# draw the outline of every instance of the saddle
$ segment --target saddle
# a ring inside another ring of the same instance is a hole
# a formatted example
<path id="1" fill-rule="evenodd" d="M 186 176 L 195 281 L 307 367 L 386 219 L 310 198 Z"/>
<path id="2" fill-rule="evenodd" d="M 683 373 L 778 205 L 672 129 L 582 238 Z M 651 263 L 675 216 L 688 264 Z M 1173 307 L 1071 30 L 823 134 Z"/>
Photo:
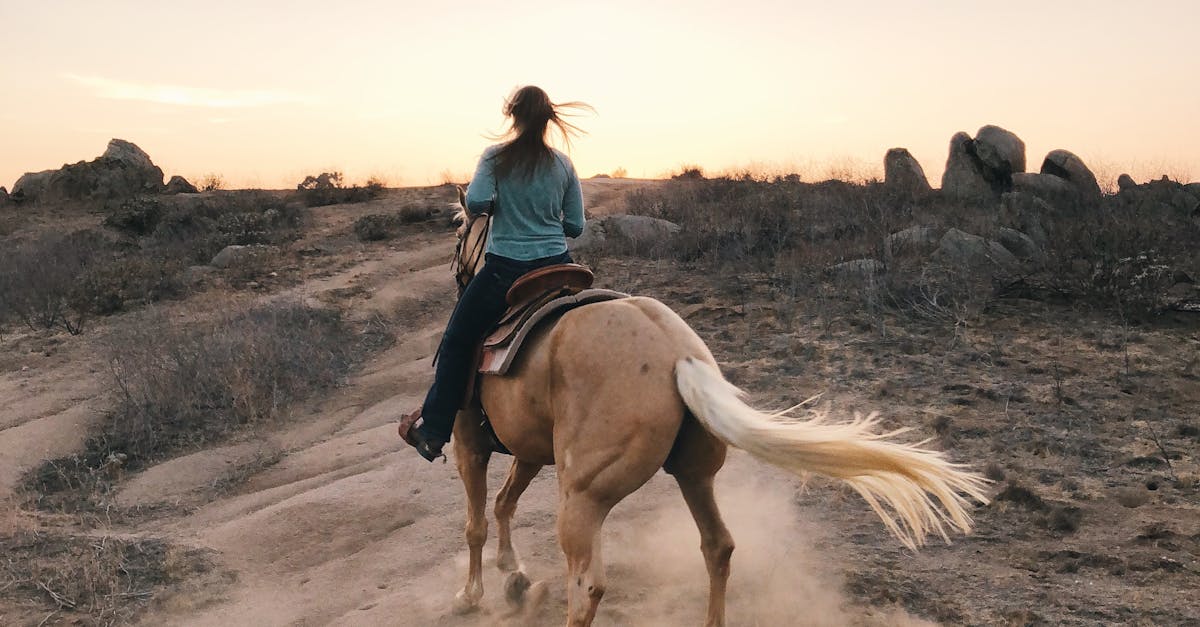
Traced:
<path id="1" fill-rule="evenodd" d="M 595 278 L 590 270 L 579 264 L 557 264 L 532 271 L 519 278 L 507 292 L 506 298 L 509 308 L 478 349 L 478 366 L 472 372 L 462 407 L 467 408 L 478 400 L 478 374 L 503 376 L 507 373 L 527 338 L 544 324 L 551 324 L 569 310 L 592 303 L 627 298 L 628 294 L 611 290 L 590 288 Z M 495 451 L 507 454 L 508 450 L 497 438 L 485 411 L 482 411 L 482 426 L 491 440 Z"/>
<path id="2" fill-rule="evenodd" d="M 590 270 L 579 264 L 558 264 L 534 270 L 519 278 L 506 293 L 508 310 L 483 342 L 478 372 L 485 374 L 502 375 L 507 372 L 525 340 L 543 321 L 589 303 L 625 298 L 629 294 L 603 289 L 591 289 L 594 277 Z"/>

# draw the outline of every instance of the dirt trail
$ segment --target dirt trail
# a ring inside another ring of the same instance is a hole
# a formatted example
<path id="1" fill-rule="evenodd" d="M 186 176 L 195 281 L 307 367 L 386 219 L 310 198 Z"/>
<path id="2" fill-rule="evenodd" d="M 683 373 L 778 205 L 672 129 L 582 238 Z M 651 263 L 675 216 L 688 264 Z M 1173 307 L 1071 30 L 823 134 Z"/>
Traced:
<path id="1" fill-rule="evenodd" d="M 456 617 L 448 608 L 465 574 L 463 491 L 453 464 L 428 464 L 400 444 L 394 426 L 398 414 L 418 404 L 431 377 L 430 360 L 454 297 L 446 265 L 453 246 L 453 235 L 445 231 L 415 233 L 381 247 L 342 246 L 337 255 L 341 263 L 321 276 L 267 298 L 335 299 L 359 322 L 381 313 L 399 320 L 396 344 L 374 358 L 333 394 L 300 409 L 287 425 L 257 435 L 253 440 L 204 450 L 153 466 L 125 480 L 116 498 L 120 506 L 178 504 L 180 512 L 121 532 L 163 537 L 180 544 L 214 549 L 217 567 L 236 574 L 226 586 L 182 588 L 155 603 L 139 622 L 146 625 L 273 625 L 362 624 L 474 626 L 500 624 L 505 610 L 500 573 L 494 568 L 495 537 L 485 549 L 487 594 L 480 612 Z M 792 624 L 829 625 L 913 622 L 902 614 L 874 616 L 867 610 L 844 611 L 836 554 L 821 542 L 826 531 L 804 523 L 795 505 L 798 484 L 736 453 L 719 479 L 718 495 L 739 546 L 734 559 L 729 612 L 734 624 Z M 702 620 L 708 590 L 698 534 L 672 479 L 662 473 L 615 509 L 604 532 L 609 589 L 596 622 L 600 625 L 694 625 Z M 0 417 L 0 490 L 9 490 L 23 468 L 80 447 L 85 421 L 103 407 L 103 379 L 93 363 L 66 363 L 39 379 L 20 369 L 0 375 L 0 392 L 9 400 Z M 514 538 L 531 578 L 548 581 L 548 600 L 533 624 L 560 625 L 565 607 L 561 577 L 564 566 L 554 533 L 556 486 L 553 469 L 543 470 L 520 503 Z M 374 205 L 315 211 L 319 222 L 308 239 L 319 242 L 345 235 L 355 215 L 380 210 Z M 584 185 L 594 215 L 621 211 L 621 192 L 639 182 L 592 180 Z M 510 458 L 495 456 L 489 477 L 492 495 L 503 480 Z M 232 491 L 214 495 L 211 488 L 234 471 L 249 475 Z"/>

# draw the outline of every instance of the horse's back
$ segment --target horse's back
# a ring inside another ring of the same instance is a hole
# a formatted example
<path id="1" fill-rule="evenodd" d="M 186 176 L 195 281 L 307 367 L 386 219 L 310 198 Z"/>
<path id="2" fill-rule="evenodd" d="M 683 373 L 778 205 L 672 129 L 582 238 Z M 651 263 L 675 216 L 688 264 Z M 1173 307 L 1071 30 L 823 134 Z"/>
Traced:
<path id="1" fill-rule="evenodd" d="M 618 498 L 639 486 L 665 464 L 672 472 L 697 464 L 721 466 L 725 447 L 691 418 L 676 388 L 675 362 L 688 356 L 711 362 L 713 357 L 705 345 L 677 314 L 657 300 L 638 297 L 589 305 L 567 313 L 547 337 L 554 408 L 554 449 L 561 463 L 589 466 L 581 475 L 589 481 L 609 479 Z"/>

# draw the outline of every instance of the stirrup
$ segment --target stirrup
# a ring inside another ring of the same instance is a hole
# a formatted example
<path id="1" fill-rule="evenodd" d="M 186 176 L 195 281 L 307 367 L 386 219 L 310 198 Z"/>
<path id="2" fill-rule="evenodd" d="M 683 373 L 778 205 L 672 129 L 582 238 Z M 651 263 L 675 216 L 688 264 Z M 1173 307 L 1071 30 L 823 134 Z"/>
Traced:
<path id="1" fill-rule="evenodd" d="M 440 457 L 446 463 L 446 456 L 442 450 L 445 442 L 436 447 L 420 433 L 415 424 L 421 419 L 421 409 L 417 410 L 402 417 L 398 427 L 398 433 L 402 440 L 414 448 L 422 458 L 432 462 Z"/>

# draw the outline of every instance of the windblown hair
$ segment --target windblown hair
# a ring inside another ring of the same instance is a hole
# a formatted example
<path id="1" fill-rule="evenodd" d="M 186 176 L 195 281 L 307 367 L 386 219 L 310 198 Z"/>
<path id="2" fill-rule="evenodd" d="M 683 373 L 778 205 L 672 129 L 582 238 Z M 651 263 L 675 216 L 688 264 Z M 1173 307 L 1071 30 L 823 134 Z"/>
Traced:
<path id="1" fill-rule="evenodd" d="M 526 86 L 518 89 L 506 100 L 503 111 L 509 119 L 509 129 L 498 138 L 506 140 L 496 155 L 495 173 L 500 179 L 515 174 L 525 178 L 531 177 L 538 167 L 550 160 L 552 152 L 546 141 L 546 135 L 552 123 L 560 133 L 565 146 L 569 149 L 571 137 L 585 132 L 564 118 L 572 115 L 567 110 L 593 110 L 588 104 L 580 102 L 554 103 L 540 87 Z"/>

